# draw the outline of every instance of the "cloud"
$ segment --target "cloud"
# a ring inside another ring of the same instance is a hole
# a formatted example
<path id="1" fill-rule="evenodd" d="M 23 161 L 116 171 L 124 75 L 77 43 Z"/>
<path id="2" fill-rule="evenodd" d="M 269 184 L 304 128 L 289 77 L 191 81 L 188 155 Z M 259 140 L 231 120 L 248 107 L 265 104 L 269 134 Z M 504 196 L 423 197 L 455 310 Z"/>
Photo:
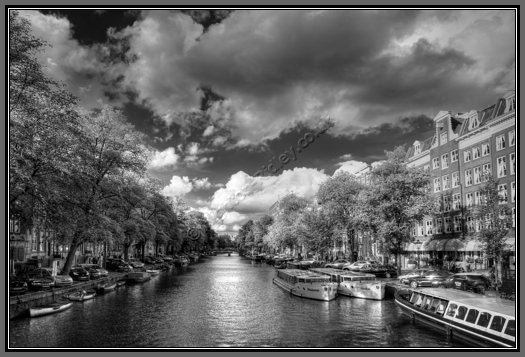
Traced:
<path id="1" fill-rule="evenodd" d="M 153 156 L 148 165 L 150 169 L 158 170 L 166 168 L 172 168 L 176 166 L 180 158 L 175 152 L 175 150 L 172 146 L 162 151 L 154 151 Z"/>
<path id="2" fill-rule="evenodd" d="M 108 53 L 108 48 L 100 44 L 89 46 L 82 45 L 72 37 L 73 29 L 71 23 L 65 18 L 61 18 L 54 15 L 45 15 L 35 10 L 20 10 L 21 15 L 29 20 L 35 36 L 42 39 L 51 45 L 44 47 L 42 52 L 37 54 L 40 62 L 44 66 L 44 71 L 52 78 L 65 84 L 68 90 L 80 98 L 81 104 L 88 108 L 100 107 L 104 103 L 118 104 L 122 103 L 123 98 L 112 84 L 119 70 L 120 64 L 116 64 L 110 67 L 104 60 Z"/>
<path id="3" fill-rule="evenodd" d="M 178 176 L 173 176 L 170 181 L 169 185 L 168 185 L 161 190 L 163 194 L 169 197 L 178 197 L 183 196 L 188 193 L 192 191 L 193 185 L 187 176 L 182 177 Z"/>
<path id="4" fill-rule="evenodd" d="M 225 99 L 214 103 L 208 110 L 210 121 L 203 129 L 205 136 L 211 135 L 213 129 L 228 129 L 238 146 L 255 145 L 278 136 L 301 122 L 314 126 L 322 116 L 329 115 L 337 122 L 331 135 L 355 136 L 367 129 L 413 113 L 424 113 L 430 117 L 437 109 L 449 106 L 475 107 L 492 101 L 496 95 L 495 88 L 512 75 L 514 19 L 511 11 L 489 12 L 474 11 L 443 14 L 431 11 L 372 11 L 360 10 L 338 11 L 240 11 L 233 13 L 222 22 L 211 27 L 204 33 L 201 25 L 194 23 L 187 15 L 156 11 L 144 12 L 143 19 L 124 31 L 130 38 L 129 55 L 138 58 L 126 70 L 125 81 L 152 109 L 167 121 L 183 121 L 178 112 L 196 110 L 202 95 L 198 88 L 205 85 Z M 500 53 L 492 52 L 495 39 Z"/>
<path id="5" fill-rule="evenodd" d="M 352 174 L 356 174 L 364 169 L 368 167 L 368 164 L 364 162 L 352 160 L 351 161 L 347 161 L 338 163 L 337 165 L 340 166 L 334 173 L 334 175 L 335 175 L 342 172 L 346 172 Z M 346 156 L 348 155 L 343 155 Z"/>
<path id="6" fill-rule="evenodd" d="M 297 195 L 309 199 L 313 199 L 321 183 L 329 177 L 323 172 L 315 169 L 307 168 L 295 168 L 292 170 L 285 170 L 279 176 L 257 177 L 253 177 L 241 171 L 238 172 L 231 176 L 225 187 L 218 190 L 213 195 L 210 206 L 213 209 L 229 211 L 234 211 L 244 214 L 262 214 L 267 213 L 269 208 L 280 198 L 292 192 Z"/>
<path id="7" fill-rule="evenodd" d="M 193 182 L 194 188 L 199 190 L 202 189 L 208 189 L 212 187 L 212 184 L 210 183 L 208 177 L 201 179 L 195 179 Z"/>

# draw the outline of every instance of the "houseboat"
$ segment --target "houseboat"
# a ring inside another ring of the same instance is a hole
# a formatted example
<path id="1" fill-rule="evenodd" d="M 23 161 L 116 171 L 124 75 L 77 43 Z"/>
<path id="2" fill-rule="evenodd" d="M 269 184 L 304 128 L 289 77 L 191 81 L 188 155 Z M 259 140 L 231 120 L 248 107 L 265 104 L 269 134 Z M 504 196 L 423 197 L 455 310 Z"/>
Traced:
<path id="1" fill-rule="evenodd" d="M 140 272 L 136 271 L 138 272 L 130 272 L 127 274 L 126 281 L 127 284 L 133 284 L 142 283 L 147 281 L 151 279 L 151 275 L 149 273 L 145 272 Z"/>
<path id="2" fill-rule="evenodd" d="M 337 283 L 331 282 L 329 276 L 313 272 L 296 269 L 283 269 L 281 270 L 277 270 L 277 276 L 273 279 L 273 283 L 294 295 L 301 297 L 319 300 L 328 301 L 335 299 L 337 295 Z"/>
<path id="3" fill-rule="evenodd" d="M 329 268 L 310 268 L 311 271 L 330 276 L 332 282 L 338 283 L 338 294 L 352 297 L 377 300 L 383 300 L 385 297 L 385 283 L 377 280 L 376 276 L 372 274 Z"/>
<path id="4" fill-rule="evenodd" d="M 516 327 L 514 302 L 464 291 L 440 288 L 429 288 L 425 289 L 405 289 L 395 292 L 395 303 L 415 321 L 445 332 L 448 336 L 481 347 L 516 347 Z"/>

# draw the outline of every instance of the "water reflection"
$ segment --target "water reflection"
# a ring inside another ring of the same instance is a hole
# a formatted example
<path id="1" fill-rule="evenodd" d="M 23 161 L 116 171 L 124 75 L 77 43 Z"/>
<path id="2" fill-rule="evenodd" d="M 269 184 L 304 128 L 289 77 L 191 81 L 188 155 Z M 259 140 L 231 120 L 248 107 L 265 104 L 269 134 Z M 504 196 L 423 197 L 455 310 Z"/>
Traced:
<path id="1" fill-rule="evenodd" d="M 365 347 L 373 348 L 388 347 L 459 347 L 460 343 L 447 341 L 442 335 L 415 325 L 399 311 L 392 300 L 378 301 L 340 297 L 330 302 L 314 301 L 293 296 L 271 283 L 276 271 L 272 267 L 262 263 L 255 263 L 237 256 L 217 256 L 191 266 L 182 273 L 175 270 L 161 274 L 145 284 L 121 287 L 116 291 L 82 303 L 75 303 L 71 309 L 62 313 L 34 319 L 22 318 L 10 321 L 10 346 L 15 347 Z"/>

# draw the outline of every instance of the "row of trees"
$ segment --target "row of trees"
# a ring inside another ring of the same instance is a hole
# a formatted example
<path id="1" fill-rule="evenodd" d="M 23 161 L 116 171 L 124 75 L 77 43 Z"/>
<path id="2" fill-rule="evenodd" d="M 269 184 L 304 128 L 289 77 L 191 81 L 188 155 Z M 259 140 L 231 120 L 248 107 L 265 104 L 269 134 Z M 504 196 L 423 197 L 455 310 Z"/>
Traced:
<path id="1" fill-rule="evenodd" d="M 365 185 L 348 173 L 342 173 L 330 178 L 321 185 L 313 202 L 290 194 L 279 201 L 275 212 L 272 216 L 266 215 L 255 221 L 250 220 L 242 226 L 236 238 L 240 251 L 273 252 L 302 247 L 308 252 L 316 253 L 323 257 L 334 247 L 341 244 L 346 235 L 349 252 L 357 251 L 356 232 L 365 232 L 373 237 L 375 241 L 380 242 L 381 254 L 394 255 L 399 271 L 401 267 L 400 255 L 404 252 L 405 244 L 413 240 L 410 233 L 415 224 L 422 222 L 425 217 L 442 214 L 439 206 L 441 202 L 430 193 L 431 176 L 428 171 L 407 167 L 405 163 L 406 153 L 404 147 L 398 147 L 390 152 L 386 152 L 387 161 L 371 170 L 370 184 Z M 500 261 L 505 245 L 505 237 L 510 226 L 510 214 L 507 206 L 501 205 L 496 180 L 489 178 L 482 191 L 486 198 L 485 204 L 478 207 L 470 214 L 483 222 L 481 231 L 476 233 L 484 244 L 485 253 L 487 257 Z"/>
<path id="2" fill-rule="evenodd" d="M 146 242 L 171 246 L 175 251 L 200 249 L 206 246 L 213 247 L 218 237 L 202 213 L 189 210 L 182 202 L 175 202 L 160 194 L 160 183 L 147 175 L 146 169 L 151 150 L 145 143 L 143 135 L 128 123 L 121 111 L 107 106 L 90 111 L 79 108 L 76 98 L 55 81 L 46 76 L 35 55 L 47 44 L 32 35 L 28 21 L 15 12 L 9 12 L 10 41 L 9 64 L 9 106 L 10 146 L 9 157 L 10 189 L 9 194 L 10 214 L 20 218 L 23 228 L 36 226 L 54 232 L 55 238 L 61 245 L 70 245 L 64 269 L 68 273 L 77 249 L 83 241 L 122 246 L 124 257 L 128 259 L 129 249 L 134 244 L 143 254 Z M 198 231 L 198 235 L 187 236 L 189 230 Z"/>

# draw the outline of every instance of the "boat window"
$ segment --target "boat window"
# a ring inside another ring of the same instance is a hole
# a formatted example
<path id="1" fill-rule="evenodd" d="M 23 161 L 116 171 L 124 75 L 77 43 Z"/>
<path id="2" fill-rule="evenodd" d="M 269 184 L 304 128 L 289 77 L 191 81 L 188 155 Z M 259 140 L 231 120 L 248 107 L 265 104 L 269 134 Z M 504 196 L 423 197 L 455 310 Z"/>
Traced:
<path id="1" fill-rule="evenodd" d="M 501 332 L 506 321 L 506 319 L 500 316 L 494 316 L 494 317 L 490 326 L 490 329 L 499 332 Z"/>
<path id="2" fill-rule="evenodd" d="M 423 295 L 419 295 L 416 301 L 415 305 L 417 306 L 421 306 L 423 299 Z"/>
<path id="3" fill-rule="evenodd" d="M 437 307 L 441 300 L 437 299 L 434 299 L 432 302 L 432 303 L 429 310 L 432 312 L 435 312 Z"/>
<path id="4" fill-rule="evenodd" d="M 439 305 L 438 305 L 436 313 L 440 315 L 442 315 L 444 313 L 446 305 L 446 301 L 440 301 Z"/>
<path id="5" fill-rule="evenodd" d="M 412 293 L 410 300 L 410 301 L 413 305 L 419 296 L 419 294 L 417 293 Z"/>
<path id="6" fill-rule="evenodd" d="M 505 330 L 505 334 L 515 337 L 515 320 L 509 320 L 507 326 Z"/>
<path id="7" fill-rule="evenodd" d="M 457 305 L 455 304 L 450 304 L 450 305 L 447 312 L 447 316 L 454 317 L 455 314 L 457 309 Z"/>
<path id="8" fill-rule="evenodd" d="M 482 312 L 479 317 L 477 324 L 478 326 L 483 327 L 487 327 L 489 323 L 492 316 L 492 315 L 486 312 Z"/>
<path id="9" fill-rule="evenodd" d="M 468 309 L 466 307 L 462 306 L 461 305 L 458 309 L 456 316 L 457 319 L 462 320 L 464 319 Z"/>
<path id="10" fill-rule="evenodd" d="M 465 320 L 467 322 L 471 323 L 475 323 L 479 314 L 479 311 L 475 309 L 470 309 Z"/>
<path id="11" fill-rule="evenodd" d="M 424 309 L 428 309 L 431 303 L 432 299 L 433 298 L 429 296 L 428 295 L 425 299 L 424 303 L 422 307 Z"/>

